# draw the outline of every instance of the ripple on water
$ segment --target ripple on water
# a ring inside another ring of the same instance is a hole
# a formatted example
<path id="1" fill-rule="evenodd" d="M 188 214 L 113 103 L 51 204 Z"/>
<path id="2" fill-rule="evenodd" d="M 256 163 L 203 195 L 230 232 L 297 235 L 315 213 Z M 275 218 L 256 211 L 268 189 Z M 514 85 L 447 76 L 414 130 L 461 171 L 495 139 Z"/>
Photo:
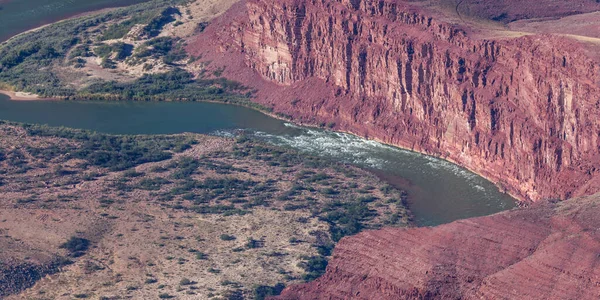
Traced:
<path id="1" fill-rule="evenodd" d="M 349 134 L 310 128 L 304 128 L 287 122 L 285 126 L 299 130 L 297 134 L 271 134 L 260 131 L 254 131 L 254 136 L 280 146 L 290 147 L 306 153 L 317 155 L 379 171 L 391 175 L 384 177 L 393 178 L 404 178 L 411 184 L 400 187 L 408 190 L 412 198 L 411 210 L 415 213 L 417 224 L 422 225 L 434 225 L 449 222 L 457 219 L 490 214 L 513 207 L 514 203 L 512 198 L 498 191 L 497 187 L 480 176 L 450 162 L 437 158 L 423 155 L 419 153 L 391 146 L 372 140 L 368 140 Z M 403 181 L 391 179 L 398 182 Z"/>

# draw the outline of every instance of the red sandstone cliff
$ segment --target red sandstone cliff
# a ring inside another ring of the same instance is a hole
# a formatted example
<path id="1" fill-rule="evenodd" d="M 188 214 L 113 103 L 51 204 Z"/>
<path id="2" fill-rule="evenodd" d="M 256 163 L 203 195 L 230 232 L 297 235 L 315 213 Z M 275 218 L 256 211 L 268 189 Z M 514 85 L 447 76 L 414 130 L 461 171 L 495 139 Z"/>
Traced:
<path id="1" fill-rule="evenodd" d="M 255 101 L 288 115 L 296 121 L 315 124 L 335 122 L 334 128 L 450 159 L 493 180 L 510 192 L 524 199 L 561 198 L 594 194 L 600 190 L 600 65 L 588 46 L 566 37 L 550 35 L 525 35 L 500 28 L 478 28 L 472 18 L 495 18 L 504 22 L 522 18 L 563 16 L 600 10 L 600 4 L 592 0 L 491 1 L 451 0 L 422 1 L 368 0 L 244 0 L 210 25 L 204 33 L 188 41 L 188 51 L 211 69 L 225 68 L 223 75 L 257 89 Z M 405 298 L 482 299 L 600 299 L 600 233 L 600 194 L 559 203 L 541 203 L 527 209 L 507 212 L 488 217 L 460 221 L 434 228 L 392 229 L 365 232 L 342 240 L 336 247 L 326 274 L 313 283 L 286 288 L 280 299 L 401 299 Z M 458 12 L 458 16 L 445 14 L 441 8 L 428 6 L 432 2 L 448 4 Z"/>
<path id="2" fill-rule="evenodd" d="M 575 40 L 549 35 L 511 38 L 512 33 L 497 31 L 492 40 L 473 28 L 455 24 L 438 12 L 413 2 L 386 0 L 284 0 L 280 1 L 248 0 L 237 4 L 225 15 L 210 26 L 206 32 L 190 41 L 188 51 L 210 62 L 213 68 L 226 66 L 225 75 L 259 89 L 256 101 L 273 106 L 275 111 L 285 113 L 300 122 L 318 123 L 335 122 L 335 128 L 452 160 L 489 178 L 521 199 L 563 198 L 600 191 L 600 185 L 590 184 L 600 171 L 600 123 L 597 117 L 600 111 L 600 67 Z M 600 8 L 600 4 L 586 2 L 586 9 Z"/>
<path id="3" fill-rule="evenodd" d="M 555 204 L 546 203 L 525 209 L 506 212 L 492 216 L 459 221 L 434 228 L 388 229 L 364 232 L 352 237 L 343 238 L 335 249 L 325 275 L 311 283 L 288 287 L 278 299 L 596 299 L 600 298 L 600 231 L 600 194 L 582 199 L 573 199 Z"/>

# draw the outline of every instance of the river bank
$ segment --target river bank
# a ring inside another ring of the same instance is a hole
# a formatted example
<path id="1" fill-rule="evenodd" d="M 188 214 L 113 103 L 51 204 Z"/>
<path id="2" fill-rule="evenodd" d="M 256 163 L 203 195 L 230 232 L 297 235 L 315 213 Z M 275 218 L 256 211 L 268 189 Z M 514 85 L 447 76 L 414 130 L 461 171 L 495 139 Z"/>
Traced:
<path id="1" fill-rule="evenodd" d="M 0 94 L 3 94 L 7 96 L 12 100 L 19 101 L 26 101 L 47 100 L 57 100 L 57 98 L 48 98 L 40 97 L 39 95 L 31 93 L 23 92 L 17 92 L 6 90 L 0 90 Z"/>
<path id="2" fill-rule="evenodd" d="M 107 7 L 109 8 L 104 8 L 86 12 L 74 14 L 61 19 L 29 29 L 4 39 L 4 40 L 0 39 L 0 45 L 8 41 L 13 38 L 26 34 L 40 30 L 44 28 L 63 21 L 75 18 L 93 15 L 108 12 L 120 7 Z"/>
<path id="3" fill-rule="evenodd" d="M 242 129 L 250 136 L 277 145 L 299 150 L 303 152 L 358 166 L 367 170 L 379 169 L 391 176 L 405 178 L 412 183 L 406 186 L 418 224 L 426 226 L 444 223 L 463 218 L 486 215 L 513 208 L 515 200 L 497 189 L 492 183 L 479 176 L 460 167 L 442 160 L 363 139 L 356 136 L 322 129 L 296 126 L 267 115 L 257 110 L 239 105 L 226 105 L 222 102 L 144 102 L 122 101 L 11 101 L 5 98 L 0 104 L 0 119 L 33 124 L 46 124 L 50 126 L 77 128 L 112 134 L 143 135 L 170 134 L 188 132 L 228 136 L 233 136 Z M 404 189 L 404 185 L 393 185 Z"/>
<path id="4" fill-rule="evenodd" d="M 147 0 L 111 0 L 77 1 L 73 4 L 72 1 L 59 1 L 48 3 L 50 1 L 40 1 L 30 0 L 25 4 L 13 5 L 12 1 L 4 1 L 0 2 L 1 7 L 0 12 L 0 42 L 4 42 L 18 35 L 34 30 L 38 30 L 48 25 L 68 19 L 101 12 L 142 2 Z"/>
<path id="5" fill-rule="evenodd" d="M 257 107 L 254 102 L 247 103 L 239 101 L 218 101 L 202 100 L 200 101 L 190 101 L 193 102 L 199 102 L 234 105 L 252 109 L 270 117 L 283 121 L 292 123 L 304 127 L 325 130 L 329 130 L 342 133 L 349 134 L 356 137 L 370 141 L 374 141 L 381 144 L 400 149 L 416 153 L 433 157 L 448 162 L 466 169 L 478 175 L 495 184 L 502 192 L 519 201 L 519 206 L 526 206 L 532 202 L 516 193 L 514 193 L 492 180 L 492 178 L 461 165 L 447 157 L 442 157 L 419 151 L 400 145 L 392 144 L 376 138 L 370 138 L 362 136 L 349 130 L 325 128 L 316 124 L 303 122 L 299 122 L 284 115 L 272 112 L 265 107 Z M 0 90 L 0 92 L 11 97 L 11 100 L 25 101 L 38 100 L 64 100 L 66 99 L 55 97 L 43 98 L 38 95 L 28 93 Z M 103 96 L 99 95 L 97 99 L 102 100 Z M 126 99 L 118 100 L 119 101 L 127 101 Z"/>

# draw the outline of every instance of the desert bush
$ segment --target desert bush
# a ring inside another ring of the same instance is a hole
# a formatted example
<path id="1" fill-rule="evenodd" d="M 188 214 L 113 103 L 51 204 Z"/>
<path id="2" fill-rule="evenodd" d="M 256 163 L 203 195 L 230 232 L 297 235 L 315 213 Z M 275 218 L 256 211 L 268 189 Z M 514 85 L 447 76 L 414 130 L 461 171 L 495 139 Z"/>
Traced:
<path id="1" fill-rule="evenodd" d="M 137 188 L 145 190 L 160 190 L 162 186 L 163 185 L 168 184 L 171 182 L 161 177 L 156 177 L 154 178 L 144 178 L 138 183 Z"/>
<path id="2" fill-rule="evenodd" d="M 253 291 L 254 297 L 255 300 L 263 300 L 267 298 L 265 297 L 280 295 L 283 290 L 286 286 L 282 283 L 277 283 L 276 285 L 272 286 L 259 285 L 254 287 Z"/>
<path id="3" fill-rule="evenodd" d="M 264 246 L 264 241 L 259 240 L 255 240 L 252 238 L 248 238 L 248 240 L 246 244 L 246 248 L 251 249 L 260 248 Z"/>
<path id="4" fill-rule="evenodd" d="M 68 240 L 64 243 L 60 245 L 60 249 L 61 248 L 68 250 L 71 254 L 75 253 L 82 252 L 86 251 L 89 247 L 90 245 L 90 241 L 84 238 L 73 236 Z"/>
<path id="5" fill-rule="evenodd" d="M 149 278 L 145 280 L 145 284 L 152 284 L 158 282 L 158 280 L 154 278 Z"/>
<path id="6" fill-rule="evenodd" d="M 112 171 L 120 171 L 128 169 L 144 163 L 161 161 L 171 158 L 172 154 L 168 151 L 185 144 L 190 144 L 195 142 L 184 136 L 122 136 L 103 134 L 88 131 L 64 128 L 62 127 L 52 127 L 36 125 L 28 125 L 24 124 L 23 126 L 31 136 L 50 136 L 70 139 L 82 143 L 78 146 L 70 146 L 66 145 L 60 148 L 63 152 L 70 152 L 72 157 L 86 160 L 92 165 L 109 168 Z"/>
<path id="7" fill-rule="evenodd" d="M 305 257 L 305 260 L 299 263 L 298 262 L 298 267 L 302 268 L 306 272 L 303 276 L 304 281 L 311 281 L 321 276 L 325 272 L 328 262 L 326 258 L 321 256 L 312 256 L 310 257 Z"/>
<path id="8" fill-rule="evenodd" d="M 221 234 L 220 237 L 221 240 L 226 241 L 231 241 L 236 239 L 236 237 L 232 235 L 225 234 Z"/>
<path id="9" fill-rule="evenodd" d="M 159 35 L 165 25 L 172 22 L 176 20 L 172 15 L 182 15 L 178 8 L 170 6 L 166 8 L 156 17 L 150 20 L 150 21 L 147 25 L 143 27 L 143 34 L 148 37 L 155 37 Z"/>

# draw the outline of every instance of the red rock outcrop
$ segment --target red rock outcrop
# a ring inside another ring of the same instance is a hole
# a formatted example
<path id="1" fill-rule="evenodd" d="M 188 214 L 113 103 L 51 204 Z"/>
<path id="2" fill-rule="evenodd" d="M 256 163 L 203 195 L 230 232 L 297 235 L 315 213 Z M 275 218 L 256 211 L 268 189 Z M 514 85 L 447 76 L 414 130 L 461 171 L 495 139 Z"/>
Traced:
<path id="1" fill-rule="evenodd" d="M 537 204 L 530 208 L 506 212 L 491 216 L 459 221 L 434 228 L 388 229 L 364 232 L 352 237 L 343 238 L 335 249 L 325 274 L 314 282 L 288 287 L 278 299 L 596 299 L 600 298 L 600 231 L 600 218 L 600 194 L 581 199 L 572 199 L 565 202 Z"/>
<path id="2" fill-rule="evenodd" d="M 587 184 L 600 173 L 600 120 L 600 68 L 598 62 L 588 57 L 580 43 L 568 38 L 548 35 L 484 39 L 470 28 L 446 22 L 439 12 L 425 9 L 411 2 L 388 0 L 284 0 L 280 1 L 246 0 L 237 4 L 226 14 L 210 26 L 205 33 L 189 41 L 188 51 L 211 63 L 211 67 L 227 66 L 224 75 L 259 89 L 256 101 L 273 107 L 275 111 L 289 115 L 298 122 L 335 124 L 335 128 L 414 150 L 445 158 L 482 174 L 520 199 L 565 198 L 600 191 L 600 186 Z"/>

